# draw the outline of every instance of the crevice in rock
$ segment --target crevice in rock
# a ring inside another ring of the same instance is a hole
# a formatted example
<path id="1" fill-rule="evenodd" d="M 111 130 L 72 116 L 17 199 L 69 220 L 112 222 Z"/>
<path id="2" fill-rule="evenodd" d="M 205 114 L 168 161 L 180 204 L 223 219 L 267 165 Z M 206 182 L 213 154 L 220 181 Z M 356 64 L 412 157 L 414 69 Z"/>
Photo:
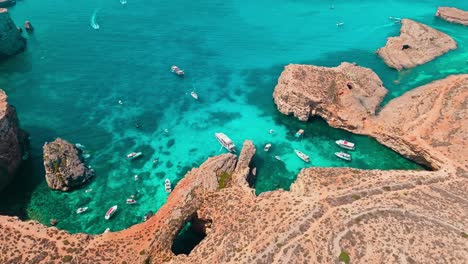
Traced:
<path id="1" fill-rule="evenodd" d="M 186 221 L 183 222 L 180 229 L 177 233 L 177 235 L 174 240 L 171 248 L 172 252 L 176 255 L 183 254 L 189 255 L 194 248 L 206 237 L 206 229 L 211 227 L 212 220 L 208 220 L 200 219 L 196 212 L 189 216 Z"/>

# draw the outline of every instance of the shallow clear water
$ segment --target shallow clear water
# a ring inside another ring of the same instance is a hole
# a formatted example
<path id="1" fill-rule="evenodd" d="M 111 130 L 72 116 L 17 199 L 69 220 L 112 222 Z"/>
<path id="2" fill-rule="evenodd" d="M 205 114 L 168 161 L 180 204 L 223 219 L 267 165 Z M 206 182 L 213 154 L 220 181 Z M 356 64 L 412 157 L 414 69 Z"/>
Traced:
<path id="1" fill-rule="evenodd" d="M 268 0 L 246 1 L 230 0 L 218 2 L 203 0 L 194 2 L 185 0 L 143 2 L 129 0 L 125 6 L 117 0 L 61 2 L 45 0 L 20 2 L 10 11 L 17 24 L 30 19 L 37 30 L 29 38 L 26 52 L 0 64 L 0 87 L 5 88 L 12 104 L 17 107 L 22 126 L 32 135 L 32 159 L 9 189 L 1 194 L 0 212 L 19 215 L 46 223 L 53 217 L 59 220 L 58 227 L 74 232 L 102 233 L 108 226 L 113 232 L 142 221 L 143 215 L 150 210 L 155 211 L 165 203 L 164 179 L 169 178 L 175 185 L 191 167 L 197 166 L 208 157 L 221 153 L 214 132 L 224 131 L 240 147 L 244 139 L 252 139 L 258 148 L 256 162 L 258 173 L 256 184 L 257 193 L 280 188 L 287 189 L 301 168 L 309 166 L 334 167 L 347 166 L 370 169 L 422 169 L 372 140 L 328 127 L 324 121 L 318 119 L 303 123 L 277 113 L 271 94 L 285 64 L 296 63 L 336 66 L 342 61 L 356 62 L 377 72 L 390 92 L 387 101 L 414 87 L 454 73 L 468 72 L 468 36 L 466 27 L 449 24 L 433 17 L 436 7 L 440 4 L 468 9 L 467 1 L 292 1 Z M 413 18 L 448 33 L 459 43 L 459 48 L 423 66 L 399 73 L 386 67 L 374 52 L 385 43 L 387 37 L 398 34 L 399 26 L 389 21 L 388 16 Z M 84 144 L 91 155 L 89 163 L 98 174 L 86 187 L 69 193 L 50 191 L 45 184 L 41 156 L 43 143 L 57 137 Z M 357 143 L 352 163 L 339 160 L 332 154 L 339 149 L 333 142 L 341 137 Z M 312 162 L 307 166 L 292 152 L 296 147 L 311 156 Z M 169 72 L 173 63 L 186 70 L 186 77 L 181 79 Z M 124 156 L 131 151 L 143 151 L 144 157 L 129 163 Z M 116 203 L 120 208 L 110 221 L 104 220 L 105 211 Z M 138 190 L 137 205 L 125 205 L 125 199 Z M 303 140 L 294 139 L 294 133 L 302 127 L 306 131 Z M 80 206 L 88 206 L 90 210 L 80 215 L 74 213 Z M 194 88 L 199 95 L 200 101 L 192 100 L 190 93 Z M 269 153 L 263 152 L 263 146 L 269 142 L 274 145 Z M 282 162 L 273 159 L 275 155 L 281 155 Z M 139 174 L 139 181 L 134 181 L 133 174 Z M 336 27 L 337 22 L 345 22 L 343 27 Z M 89 188 L 94 189 L 89 194 L 83 191 Z M 151 161 L 156 158 L 160 160 L 156 165 Z M 98 30 L 93 29 L 92 24 L 100 26 Z"/>

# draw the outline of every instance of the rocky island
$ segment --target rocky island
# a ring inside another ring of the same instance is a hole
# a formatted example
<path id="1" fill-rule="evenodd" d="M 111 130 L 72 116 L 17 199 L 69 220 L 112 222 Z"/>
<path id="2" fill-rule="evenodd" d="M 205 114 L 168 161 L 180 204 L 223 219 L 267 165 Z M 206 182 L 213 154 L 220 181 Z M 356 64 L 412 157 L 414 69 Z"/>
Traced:
<path id="1" fill-rule="evenodd" d="M 377 54 L 381 57 L 388 66 L 400 70 L 407 68 L 412 68 L 430 61 L 442 55 L 451 50 L 456 49 L 457 43 L 449 36 L 444 33 L 420 23 L 407 19 L 403 19 L 401 22 L 400 37 L 389 37 L 385 46 L 377 50 Z"/>
<path id="2" fill-rule="evenodd" d="M 22 34 L 11 18 L 8 10 L 4 8 L 0 8 L 0 60 L 5 58 L 16 54 L 22 51 L 26 48 L 26 39 L 20 35 Z"/>
<path id="3" fill-rule="evenodd" d="M 452 23 L 459 24 L 467 26 L 468 24 L 468 12 L 457 8 L 449 7 L 439 7 L 436 12 L 436 16 L 441 18 L 447 21 Z"/>
<path id="4" fill-rule="evenodd" d="M 46 173 L 45 177 L 49 188 L 64 191 L 68 191 L 81 185 L 94 176 L 94 171 L 86 166 L 81 155 L 81 150 L 70 143 L 58 137 L 54 142 L 46 143 L 43 147 L 43 155 L 44 165 Z"/>

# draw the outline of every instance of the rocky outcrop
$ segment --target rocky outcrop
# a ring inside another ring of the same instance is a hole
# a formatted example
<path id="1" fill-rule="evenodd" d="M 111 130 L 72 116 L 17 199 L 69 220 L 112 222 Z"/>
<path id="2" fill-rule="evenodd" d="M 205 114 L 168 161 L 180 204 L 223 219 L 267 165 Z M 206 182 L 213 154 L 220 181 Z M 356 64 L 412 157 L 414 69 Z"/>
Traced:
<path id="1" fill-rule="evenodd" d="M 16 0 L 0 0 L 0 8 L 10 7 L 16 4 Z"/>
<path id="2" fill-rule="evenodd" d="M 441 18 L 449 22 L 457 24 L 461 24 L 467 26 L 468 24 L 468 12 L 463 10 L 451 7 L 439 7 L 436 12 L 436 16 Z"/>
<path id="3" fill-rule="evenodd" d="M 286 66 L 279 79 L 273 94 L 274 100 L 280 112 L 287 115 L 292 114 L 300 120 L 305 121 L 314 116 L 317 115 L 327 120 L 335 126 L 342 126 L 346 125 L 351 130 L 358 128 L 362 123 L 362 119 L 369 118 L 373 116 L 387 92 L 380 79 L 372 70 L 345 62 L 337 67 L 332 68 L 304 65 L 290 65 Z"/>
<path id="4" fill-rule="evenodd" d="M 11 19 L 7 9 L 0 8 L 0 59 L 2 59 L 16 54 L 24 50 L 26 46 L 26 39 L 20 35 L 21 33 L 16 26 L 12 19 Z"/>
<path id="5" fill-rule="evenodd" d="M 7 97 L 4 91 L 0 89 L 0 191 L 11 181 L 20 165 L 23 157 L 27 152 L 27 134 L 19 128 L 19 122 L 14 107 L 8 104 Z"/>
<path id="6" fill-rule="evenodd" d="M 232 180 L 237 186 L 246 187 L 246 190 L 250 190 L 248 183 L 249 176 L 251 176 L 251 164 L 253 156 L 255 155 L 256 149 L 252 141 L 250 140 L 246 140 L 243 145 L 242 150 L 239 156 L 239 159 L 233 174 Z"/>
<path id="7" fill-rule="evenodd" d="M 389 37 L 385 46 L 377 50 L 377 54 L 381 57 L 388 66 L 400 70 L 407 68 L 412 68 L 430 61 L 442 55 L 451 50 L 456 49 L 457 45 L 455 41 L 449 36 L 439 31 L 417 22 L 407 19 L 403 19 L 401 22 L 400 37 Z"/>
<path id="8" fill-rule="evenodd" d="M 57 138 L 54 142 L 46 143 L 43 147 L 43 153 L 44 165 L 46 173 L 45 177 L 49 188 L 64 191 L 68 191 L 81 185 L 84 183 L 94 175 L 94 171 L 85 166 L 83 159 L 81 156 L 81 150 L 63 139 Z"/>

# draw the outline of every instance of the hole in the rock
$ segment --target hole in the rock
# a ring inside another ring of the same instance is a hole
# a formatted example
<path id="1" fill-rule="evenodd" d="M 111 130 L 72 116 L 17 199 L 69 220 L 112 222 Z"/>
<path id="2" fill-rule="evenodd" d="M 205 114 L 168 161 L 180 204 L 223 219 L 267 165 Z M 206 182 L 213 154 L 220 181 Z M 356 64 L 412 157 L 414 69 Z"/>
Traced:
<path id="1" fill-rule="evenodd" d="M 177 255 L 184 254 L 188 255 L 206 236 L 206 229 L 211 223 L 211 221 L 206 221 L 199 219 L 196 213 L 189 218 L 178 233 L 174 241 L 171 249 L 173 253 Z"/>
<path id="2" fill-rule="evenodd" d="M 347 83 L 348 90 L 349 88 L 350 90 L 354 88 L 353 87 L 352 83 Z"/>

